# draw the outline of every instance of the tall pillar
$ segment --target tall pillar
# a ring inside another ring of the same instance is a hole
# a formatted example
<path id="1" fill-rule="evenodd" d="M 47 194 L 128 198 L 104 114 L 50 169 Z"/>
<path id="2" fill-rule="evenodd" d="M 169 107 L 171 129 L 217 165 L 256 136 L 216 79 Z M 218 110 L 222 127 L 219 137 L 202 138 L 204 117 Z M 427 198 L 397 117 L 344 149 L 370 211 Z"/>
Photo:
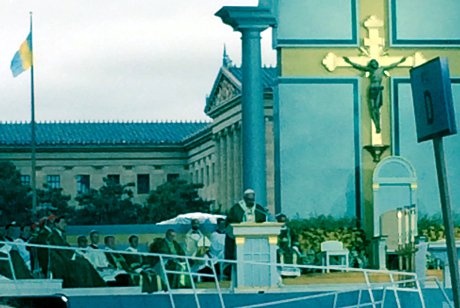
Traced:
<path id="1" fill-rule="evenodd" d="M 227 133 L 225 129 L 224 129 L 220 131 L 221 135 L 221 178 L 220 178 L 222 197 L 222 208 L 225 209 L 229 209 L 231 205 L 228 204 L 227 200 L 227 191 L 228 193 L 227 186 L 227 149 L 226 151 L 227 143 Z"/>
<path id="2" fill-rule="evenodd" d="M 220 134 L 218 131 L 215 135 L 215 158 L 216 163 L 215 168 L 215 192 L 216 208 L 223 204 L 222 203 L 221 184 L 221 171 L 220 164 L 221 166 L 220 147 Z"/>
<path id="3" fill-rule="evenodd" d="M 270 26 L 275 24 L 275 19 L 271 14 L 269 9 L 261 7 L 224 7 L 216 13 L 216 16 L 221 17 L 223 22 L 233 27 L 234 31 L 242 32 L 242 111 L 243 181 L 243 189 L 252 188 L 256 191 L 257 202 L 265 206 L 267 198 L 266 187 L 266 161 L 265 138 L 264 105 L 263 95 L 261 57 L 260 33 Z"/>
<path id="4" fill-rule="evenodd" d="M 209 200 L 208 189 L 208 183 L 209 185 L 207 173 L 206 171 L 207 159 L 208 158 L 204 157 L 203 158 L 201 161 L 202 168 L 202 172 L 203 180 L 202 178 L 203 186 L 203 190 L 202 188 L 203 193 L 203 197 L 202 198 L 206 200 Z"/>
<path id="5" fill-rule="evenodd" d="M 242 90 L 242 117 L 243 139 L 243 183 L 244 189 L 249 188 L 253 188 L 256 192 L 258 202 L 266 206 L 266 159 L 263 91 L 261 75 L 261 60 L 260 37 L 261 28 L 246 28 L 241 30 L 242 34 L 242 71 L 243 75 Z"/>
<path id="6" fill-rule="evenodd" d="M 240 150 L 241 152 L 240 143 L 240 126 L 239 122 L 238 122 L 234 124 L 233 137 L 233 156 L 234 160 L 233 163 L 234 177 L 233 181 L 234 185 L 234 196 L 237 200 L 242 197 L 241 196 L 241 188 L 240 169 L 241 171 L 240 162 L 240 155 L 241 157 Z"/>
<path id="7" fill-rule="evenodd" d="M 228 193 L 227 198 L 227 204 L 231 205 L 232 204 L 234 203 L 234 187 L 233 183 L 234 175 L 233 160 L 234 162 L 233 147 L 233 136 L 234 132 L 232 126 L 230 126 L 226 129 L 228 130 L 227 139 L 227 171 L 228 169 L 227 176 L 227 189 Z"/>

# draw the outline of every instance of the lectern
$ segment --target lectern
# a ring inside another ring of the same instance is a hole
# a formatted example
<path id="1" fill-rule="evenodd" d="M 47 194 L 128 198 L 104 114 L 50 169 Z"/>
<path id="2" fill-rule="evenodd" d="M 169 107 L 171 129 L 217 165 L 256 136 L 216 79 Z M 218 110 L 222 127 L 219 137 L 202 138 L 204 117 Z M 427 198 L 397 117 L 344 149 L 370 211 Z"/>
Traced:
<path id="1" fill-rule="evenodd" d="M 238 263 L 233 269 L 233 287 L 237 289 L 258 288 L 271 288 L 278 287 L 280 278 L 275 264 L 277 259 L 276 256 L 278 246 L 277 245 L 278 236 L 283 225 L 282 223 L 270 222 L 262 223 L 247 223 L 231 224 L 233 233 L 235 237 L 236 247 L 236 256 Z M 267 265 L 250 264 L 246 262 L 256 262 L 267 263 Z"/>

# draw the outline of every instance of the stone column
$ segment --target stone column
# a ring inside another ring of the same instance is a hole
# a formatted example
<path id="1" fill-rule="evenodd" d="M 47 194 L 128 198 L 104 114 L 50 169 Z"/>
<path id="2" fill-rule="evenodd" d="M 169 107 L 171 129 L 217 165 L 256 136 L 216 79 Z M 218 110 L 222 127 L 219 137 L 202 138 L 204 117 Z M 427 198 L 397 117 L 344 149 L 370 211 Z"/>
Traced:
<path id="1" fill-rule="evenodd" d="M 241 160 L 240 131 L 240 123 L 238 122 L 234 124 L 233 142 L 234 150 L 234 154 L 233 156 L 234 160 L 233 164 L 234 176 L 234 198 L 237 200 L 241 198 L 242 194 L 241 189 L 242 191 L 241 184 L 242 186 L 241 179 Z"/>
<path id="2" fill-rule="evenodd" d="M 214 187 L 213 192 L 213 196 L 216 203 L 215 206 L 218 207 L 220 203 L 221 204 L 222 204 L 220 192 L 220 177 L 221 179 L 220 172 L 220 137 L 219 133 L 217 133 L 213 135 L 214 141 L 214 160 L 215 164 L 214 165 L 213 186 Z"/>
<path id="3" fill-rule="evenodd" d="M 207 195 L 206 176 L 206 159 L 204 156 L 200 161 L 200 173 L 201 181 L 203 185 L 203 188 L 200 190 L 202 191 L 201 196 L 204 200 L 207 200 Z"/>
<path id="4" fill-rule="evenodd" d="M 275 19 L 268 8 L 260 7 L 224 7 L 215 14 L 222 18 L 223 22 L 231 26 L 234 30 L 242 33 L 242 73 L 243 77 L 242 88 L 242 127 L 243 149 L 243 189 L 252 188 L 256 191 L 257 202 L 265 206 L 267 197 L 266 194 L 266 162 L 264 108 L 261 61 L 260 33 L 269 27 L 275 24 Z"/>
<path id="5" fill-rule="evenodd" d="M 211 198 L 217 202 L 217 189 L 216 178 L 217 172 L 215 169 L 217 164 L 216 159 L 217 155 L 217 149 L 215 146 L 215 150 L 216 149 L 214 153 L 211 157 L 210 168 L 210 175 L 212 191 Z"/>
<path id="6" fill-rule="evenodd" d="M 227 170 L 227 192 L 228 190 L 227 199 L 227 203 L 230 207 L 234 202 L 234 186 L 233 182 L 234 178 L 234 172 L 233 163 L 234 159 L 233 146 L 233 137 L 234 131 L 232 125 L 227 128 L 228 133 L 227 136 Z"/>
<path id="7" fill-rule="evenodd" d="M 227 142 L 226 138 L 227 134 L 224 128 L 221 132 L 221 167 L 220 165 L 221 171 L 221 176 L 220 180 L 222 196 L 221 200 L 223 209 L 229 209 L 230 204 L 229 206 L 227 203 L 227 150 L 226 152 Z"/>
<path id="8" fill-rule="evenodd" d="M 215 172 L 216 180 L 215 178 L 216 194 L 216 206 L 222 205 L 223 207 L 222 196 L 222 187 L 221 183 L 222 173 L 221 166 L 222 162 L 221 155 L 221 135 L 218 131 L 215 135 L 215 144 L 216 152 L 215 150 L 216 164 L 216 168 Z"/>
<path id="9" fill-rule="evenodd" d="M 212 198 L 211 191 L 211 187 L 212 187 L 210 171 L 211 167 L 211 156 L 209 155 L 210 156 L 206 156 L 204 161 L 205 161 L 204 169 L 205 179 L 206 194 L 207 200 L 210 200 Z"/>
<path id="10" fill-rule="evenodd" d="M 256 28 L 247 28 L 242 29 L 243 51 L 242 57 L 243 87 L 242 113 L 243 139 L 243 183 L 244 189 L 252 188 L 256 191 L 257 201 L 265 206 L 266 204 L 266 166 L 265 133 L 263 91 L 261 77 L 260 34 L 261 30 Z"/>

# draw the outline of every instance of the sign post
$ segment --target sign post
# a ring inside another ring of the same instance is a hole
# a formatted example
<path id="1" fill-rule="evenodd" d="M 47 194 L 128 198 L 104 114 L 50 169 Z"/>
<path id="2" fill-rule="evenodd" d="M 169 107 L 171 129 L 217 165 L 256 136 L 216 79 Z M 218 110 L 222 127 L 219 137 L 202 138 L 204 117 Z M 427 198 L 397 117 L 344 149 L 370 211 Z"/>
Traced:
<path id="1" fill-rule="evenodd" d="M 445 230 L 448 259 L 452 284 L 454 307 L 460 308 L 460 297 L 459 272 L 457 251 L 455 245 L 454 226 L 451 207 L 446 172 L 446 168 L 442 136 L 452 135 L 457 133 L 449 70 L 448 63 L 446 58 L 436 58 L 420 66 L 411 69 L 410 74 L 417 133 L 418 143 L 431 139 L 433 140 L 435 158 L 443 219 Z"/>

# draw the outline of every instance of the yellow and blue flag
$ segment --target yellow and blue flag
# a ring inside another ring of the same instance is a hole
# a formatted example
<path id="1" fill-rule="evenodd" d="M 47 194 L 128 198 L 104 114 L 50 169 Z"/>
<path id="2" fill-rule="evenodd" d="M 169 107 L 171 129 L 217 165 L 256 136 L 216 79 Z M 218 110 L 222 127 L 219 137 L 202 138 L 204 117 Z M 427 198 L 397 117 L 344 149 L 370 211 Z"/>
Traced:
<path id="1" fill-rule="evenodd" d="M 32 36 L 30 32 L 26 39 L 20 46 L 19 50 L 15 54 L 11 62 L 10 68 L 14 77 L 18 76 L 20 74 L 28 69 L 33 65 L 32 60 L 33 62 L 32 49 Z"/>

